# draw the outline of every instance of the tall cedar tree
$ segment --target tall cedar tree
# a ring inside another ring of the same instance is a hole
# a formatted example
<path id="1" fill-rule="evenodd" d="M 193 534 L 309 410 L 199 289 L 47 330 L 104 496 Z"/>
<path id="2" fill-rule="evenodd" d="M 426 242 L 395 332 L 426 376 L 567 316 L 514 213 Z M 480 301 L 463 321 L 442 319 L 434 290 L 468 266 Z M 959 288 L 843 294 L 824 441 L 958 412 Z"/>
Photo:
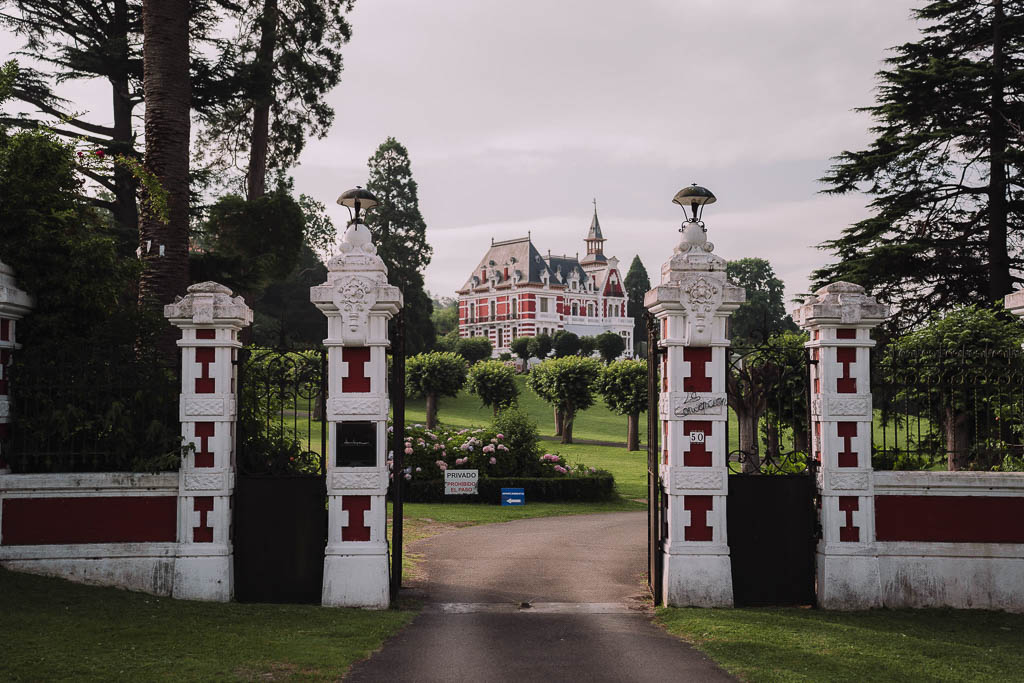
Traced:
<path id="1" fill-rule="evenodd" d="M 69 140 L 80 140 L 106 152 L 142 158 L 136 144 L 139 132 L 133 119 L 137 108 L 143 101 L 142 0 L 14 0 L 0 5 L 0 24 L 26 41 L 18 53 L 49 67 L 46 71 L 21 67 L 12 96 L 38 110 L 34 115 L 2 115 L 0 122 L 25 128 L 47 127 Z M 188 28 L 192 45 L 191 76 L 195 106 L 200 109 L 213 95 L 213 89 L 222 90 L 224 78 L 221 70 L 208 55 L 218 53 L 212 36 L 217 20 L 217 10 L 232 10 L 231 0 L 192 0 L 188 6 Z M 112 212 L 122 251 L 133 252 L 138 238 L 137 182 L 129 170 L 119 164 L 107 172 L 97 168 L 79 169 L 112 195 L 112 199 L 94 198 L 93 203 Z M 109 82 L 112 106 L 112 125 L 98 124 L 87 113 L 76 112 L 73 103 L 56 95 L 54 86 L 67 80 L 101 78 Z M 231 93 L 222 93 L 221 97 L 234 98 Z"/>
<path id="2" fill-rule="evenodd" d="M 830 195 L 862 190 L 871 196 L 874 215 L 847 228 L 839 238 L 820 245 L 838 256 L 839 262 L 817 270 L 812 277 L 819 286 L 838 279 L 859 283 L 882 301 L 896 305 L 902 325 L 919 325 L 932 312 L 979 301 L 996 302 L 1021 281 L 1023 212 L 1022 139 L 1018 127 L 1024 119 L 1024 2 L 1020 0 L 937 0 L 913 13 L 924 24 L 920 41 L 897 46 L 878 77 L 880 83 L 874 106 L 864 108 L 878 123 L 871 129 L 876 137 L 867 150 L 841 153 L 823 180 Z"/>
<path id="3" fill-rule="evenodd" d="M 628 301 L 628 311 L 634 322 L 633 337 L 634 351 L 639 348 L 641 343 L 647 339 L 647 331 L 644 316 L 645 309 L 643 301 L 646 293 L 651 287 L 647 271 L 640 259 L 639 255 L 635 255 L 624 280 Z"/>
<path id="4" fill-rule="evenodd" d="M 333 121 L 335 111 L 323 99 L 340 82 L 343 64 L 340 48 L 350 40 L 351 28 L 346 16 L 353 6 L 353 0 L 241 0 L 242 11 L 236 14 L 237 36 L 220 44 L 223 63 L 229 66 L 232 77 L 220 96 L 201 112 L 202 131 L 200 148 L 211 163 L 224 167 L 245 168 L 245 188 L 248 199 L 258 198 L 266 192 L 268 170 L 282 174 L 296 163 L 308 136 L 325 137 Z M 238 97 L 226 97 L 236 91 Z"/>
<path id="5" fill-rule="evenodd" d="M 733 314 L 729 320 L 730 337 L 734 346 L 756 346 L 766 343 L 771 337 L 784 332 L 795 332 L 798 328 L 786 311 L 783 297 L 785 285 L 775 274 L 771 264 L 763 258 L 751 257 L 728 262 L 726 272 L 730 281 L 746 290 L 746 300 Z"/>
<path id="6" fill-rule="evenodd" d="M 143 271 L 140 281 L 140 299 L 149 306 L 160 306 L 172 302 L 175 296 L 184 294 L 188 280 L 190 96 L 191 92 L 189 65 L 189 0 L 144 0 L 142 14 L 144 37 L 144 71 L 146 167 L 153 173 L 168 194 L 168 221 L 164 221 L 149 208 L 145 208 L 141 216 L 139 235 Z M 175 364 L 176 353 L 174 329 L 168 326 L 168 333 L 162 336 L 160 346 L 165 360 L 171 365 Z"/>
<path id="7" fill-rule="evenodd" d="M 423 271 L 430 262 L 433 250 L 426 240 L 426 226 L 418 206 L 417 182 L 413 179 L 407 148 L 390 136 L 378 148 L 368 162 L 369 172 L 367 187 L 379 200 L 378 206 L 366 213 L 365 223 L 372 232 L 378 252 L 388 269 L 388 280 L 403 291 L 406 341 L 406 350 L 410 355 L 425 351 L 432 347 L 435 335 L 431 314 L 434 307 L 424 288 Z"/>

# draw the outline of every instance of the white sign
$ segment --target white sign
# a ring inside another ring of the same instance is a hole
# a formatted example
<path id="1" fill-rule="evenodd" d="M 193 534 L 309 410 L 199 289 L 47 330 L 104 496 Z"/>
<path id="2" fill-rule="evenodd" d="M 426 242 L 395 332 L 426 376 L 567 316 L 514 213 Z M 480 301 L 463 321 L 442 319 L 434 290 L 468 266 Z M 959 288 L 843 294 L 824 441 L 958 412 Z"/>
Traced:
<path id="1" fill-rule="evenodd" d="M 689 437 L 690 435 L 690 443 L 705 443 L 705 433 L 701 431 L 691 431 Z"/>
<path id="2" fill-rule="evenodd" d="M 445 495 L 453 495 L 478 494 L 478 488 L 479 474 L 478 470 L 445 470 Z"/>

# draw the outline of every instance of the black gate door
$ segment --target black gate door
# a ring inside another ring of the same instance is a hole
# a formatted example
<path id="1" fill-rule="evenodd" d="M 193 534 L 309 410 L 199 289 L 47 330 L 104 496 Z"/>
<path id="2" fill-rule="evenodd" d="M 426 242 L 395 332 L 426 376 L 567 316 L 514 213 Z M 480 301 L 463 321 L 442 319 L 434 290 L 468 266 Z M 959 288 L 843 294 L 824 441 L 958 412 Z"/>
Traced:
<path id="1" fill-rule="evenodd" d="M 647 311 L 645 317 L 647 326 L 648 398 L 648 432 L 647 437 L 648 449 L 647 458 L 648 482 L 648 581 L 655 605 L 661 605 L 663 601 L 662 581 L 663 563 L 662 547 L 665 536 L 664 506 L 659 471 L 659 456 L 658 367 L 663 349 L 659 349 L 656 319 Z"/>
<path id="2" fill-rule="evenodd" d="M 327 434 L 324 412 L 326 401 L 326 352 L 322 350 L 240 350 L 238 361 L 239 404 L 233 534 L 235 595 L 241 602 L 320 603 L 327 529 L 325 461 Z"/>
<path id="3" fill-rule="evenodd" d="M 731 351 L 726 364 L 729 405 L 736 422 L 739 443 L 729 449 L 730 473 L 728 480 L 727 533 L 731 559 L 734 601 L 737 606 L 774 605 L 815 605 L 815 550 L 818 529 L 814 462 L 811 452 L 808 369 L 808 355 L 796 339 L 791 347 L 780 344 Z"/>

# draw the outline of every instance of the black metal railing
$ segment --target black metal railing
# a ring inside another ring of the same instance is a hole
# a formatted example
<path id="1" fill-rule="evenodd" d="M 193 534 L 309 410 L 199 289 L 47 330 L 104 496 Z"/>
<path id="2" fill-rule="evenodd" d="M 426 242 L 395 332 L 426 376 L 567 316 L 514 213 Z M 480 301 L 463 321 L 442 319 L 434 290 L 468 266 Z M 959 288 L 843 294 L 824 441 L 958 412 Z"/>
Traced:
<path id="1" fill-rule="evenodd" d="M 3 446 L 5 458 L 15 473 L 50 472 L 148 471 L 177 469 L 180 463 L 181 443 L 178 410 L 178 381 L 172 369 L 162 367 L 151 360 L 116 358 L 101 362 L 92 354 L 77 355 L 71 349 L 67 355 L 20 366 L 16 355 L 9 370 L 11 378 L 11 429 Z"/>
<path id="2" fill-rule="evenodd" d="M 988 470 L 1002 463 L 1006 457 L 1017 458 L 1024 456 L 1024 353 L 1017 349 L 949 349 L 939 352 L 924 352 L 893 347 L 874 354 L 872 373 L 872 395 L 875 412 L 873 463 L 876 469 L 921 469 L 938 468 Z"/>
<path id="3" fill-rule="evenodd" d="M 732 348 L 727 350 L 726 379 L 728 402 L 736 422 L 736 440 L 727 446 L 731 470 L 735 472 L 773 474 L 795 474 L 809 471 L 812 475 L 815 463 L 811 455 L 808 366 L 811 361 L 803 346 L 766 345 L 753 348 Z"/>

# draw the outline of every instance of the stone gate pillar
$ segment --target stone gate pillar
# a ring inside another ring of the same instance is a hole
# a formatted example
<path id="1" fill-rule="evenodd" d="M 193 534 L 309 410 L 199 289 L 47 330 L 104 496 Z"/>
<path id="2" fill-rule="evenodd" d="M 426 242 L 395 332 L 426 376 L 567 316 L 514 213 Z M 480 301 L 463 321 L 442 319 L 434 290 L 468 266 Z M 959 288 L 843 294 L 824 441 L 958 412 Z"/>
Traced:
<path id="1" fill-rule="evenodd" d="M 663 558 L 663 593 L 667 605 L 716 607 L 733 606 L 730 554 L 726 534 L 726 507 L 728 466 L 726 453 L 727 403 L 725 380 L 728 317 L 745 299 L 745 291 L 726 280 L 726 260 L 714 254 L 702 224 L 693 219 L 684 223 L 683 237 L 670 260 L 663 265 L 661 283 L 646 294 L 645 305 L 656 318 L 660 335 L 659 350 L 649 353 L 649 363 L 660 359 L 661 460 L 659 470 L 668 529 Z"/>
<path id="2" fill-rule="evenodd" d="M 324 342 L 328 350 L 328 399 L 326 405 L 329 449 L 327 453 L 328 539 L 324 568 L 322 605 L 385 608 L 389 605 L 389 567 L 386 528 L 387 455 L 388 449 L 387 421 L 389 409 L 387 373 L 388 321 L 402 308 L 402 292 L 387 283 L 387 270 L 372 243 L 368 227 L 354 222 L 346 231 L 340 244 L 340 252 L 328 262 L 328 282 L 311 288 L 311 300 L 327 316 L 328 334 Z"/>
<path id="3" fill-rule="evenodd" d="M 866 295 L 863 287 L 848 282 L 836 282 L 820 289 L 793 312 L 793 319 L 811 335 L 806 345 L 810 350 L 812 363 L 810 372 L 812 441 L 814 457 L 818 462 L 818 483 L 822 537 L 816 550 L 818 606 L 829 609 L 863 609 L 882 605 L 879 570 L 875 547 L 873 470 L 871 461 L 873 408 L 870 387 L 870 349 L 876 344 L 870 337 L 871 330 L 886 319 L 889 308 Z"/>
<path id="4" fill-rule="evenodd" d="M 9 435 L 10 417 L 9 382 L 8 371 L 12 361 L 13 352 L 18 348 L 16 341 L 16 323 L 30 312 L 34 304 L 32 297 L 17 287 L 13 270 L 0 260 L 0 475 L 11 472 L 5 455 L 6 441 Z"/>
<path id="5" fill-rule="evenodd" d="M 236 397 L 236 375 L 234 362 L 240 347 L 239 332 L 252 322 L 252 312 L 241 297 L 232 297 L 230 289 L 215 282 L 204 282 L 188 286 L 186 297 L 164 307 L 164 316 L 181 331 L 181 373 L 180 420 L 184 442 L 194 444 L 194 450 L 185 455 L 180 468 L 178 508 L 178 555 L 175 563 L 173 598 L 227 601 L 233 598 L 233 552 L 231 540 L 231 498 L 234 488 Z"/>

